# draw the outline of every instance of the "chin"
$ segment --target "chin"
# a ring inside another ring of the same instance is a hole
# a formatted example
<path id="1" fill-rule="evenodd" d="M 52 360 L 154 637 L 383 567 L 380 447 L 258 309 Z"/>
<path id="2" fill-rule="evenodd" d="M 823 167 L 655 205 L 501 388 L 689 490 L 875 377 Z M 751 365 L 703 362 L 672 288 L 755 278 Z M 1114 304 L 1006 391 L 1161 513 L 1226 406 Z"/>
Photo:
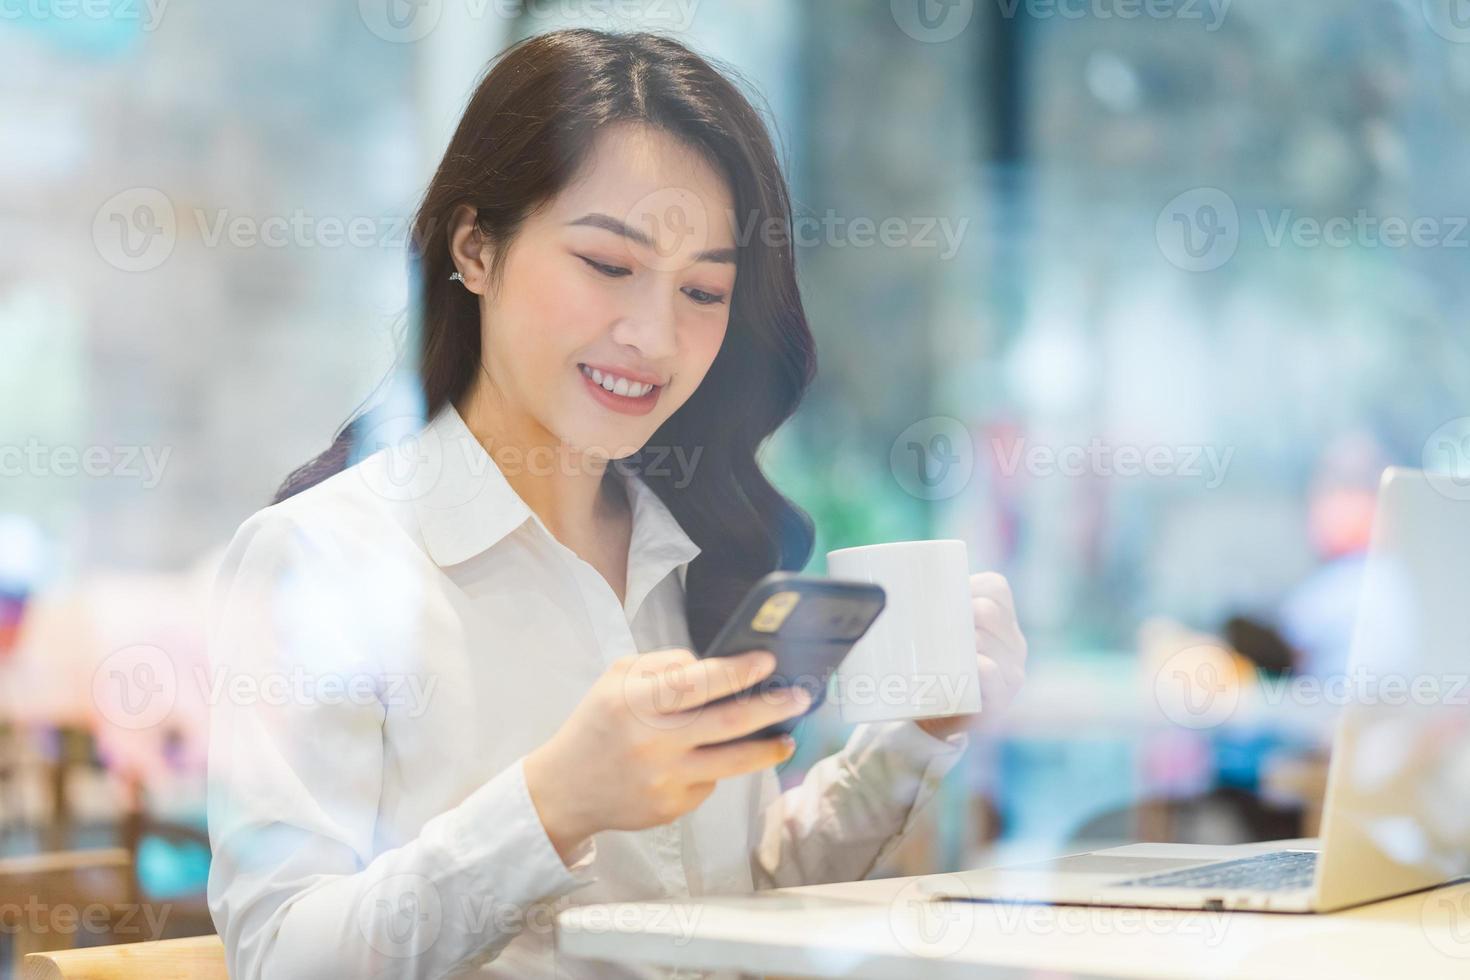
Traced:
<path id="1" fill-rule="evenodd" d="M 559 437 L 563 443 L 584 455 L 615 460 L 630 457 L 646 445 L 652 431 L 640 426 L 637 431 L 630 431 L 631 427 L 623 428 L 611 428 L 604 426 L 591 426 L 584 424 L 568 426 L 560 430 Z"/>

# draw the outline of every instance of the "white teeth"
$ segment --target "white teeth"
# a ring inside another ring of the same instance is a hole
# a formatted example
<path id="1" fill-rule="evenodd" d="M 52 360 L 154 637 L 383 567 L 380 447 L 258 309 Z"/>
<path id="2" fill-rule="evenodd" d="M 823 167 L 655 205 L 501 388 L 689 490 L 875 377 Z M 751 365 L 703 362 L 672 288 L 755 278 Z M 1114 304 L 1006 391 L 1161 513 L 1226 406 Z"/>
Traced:
<path id="1" fill-rule="evenodd" d="M 621 396 L 635 398 L 642 397 L 650 392 L 654 388 L 654 384 L 632 382 L 627 379 L 604 373 L 597 369 L 589 366 L 582 366 L 583 373 L 606 390 Z"/>

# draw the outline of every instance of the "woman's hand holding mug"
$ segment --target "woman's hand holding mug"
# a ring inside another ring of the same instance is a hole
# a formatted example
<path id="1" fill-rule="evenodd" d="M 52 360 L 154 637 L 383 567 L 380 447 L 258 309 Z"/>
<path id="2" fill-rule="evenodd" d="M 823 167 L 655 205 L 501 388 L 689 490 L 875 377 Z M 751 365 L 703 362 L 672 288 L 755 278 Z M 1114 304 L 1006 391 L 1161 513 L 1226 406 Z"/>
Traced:
<path id="1" fill-rule="evenodd" d="M 969 582 L 983 711 L 978 714 L 965 714 L 917 720 L 917 724 L 931 735 L 940 738 L 975 726 L 988 727 L 998 721 L 1019 692 L 1024 682 L 1028 645 L 1019 625 L 1013 596 L 1007 580 L 999 573 L 985 572 L 969 575 Z"/>
<path id="2" fill-rule="evenodd" d="M 881 585 L 888 597 L 884 610 L 839 669 L 840 706 L 846 722 L 868 722 L 910 719 L 938 739 L 974 727 L 994 727 L 1023 685 L 1028 644 L 1018 624 L 1014 600 L 1005 577 L 992 572 L 970 574 L 966 543 L 958 538 L 884 543 L 839 549 L 828 553 L 828 573 L 833 577 Z"/>

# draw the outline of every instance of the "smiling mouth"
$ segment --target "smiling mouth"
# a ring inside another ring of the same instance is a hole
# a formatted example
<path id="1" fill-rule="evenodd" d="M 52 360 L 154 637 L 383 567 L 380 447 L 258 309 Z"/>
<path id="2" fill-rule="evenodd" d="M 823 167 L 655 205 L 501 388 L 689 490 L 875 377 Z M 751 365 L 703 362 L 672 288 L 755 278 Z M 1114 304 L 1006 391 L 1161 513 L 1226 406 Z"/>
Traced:
<path id="1" fill-rule="evenodd" d="M 633 401 L 644 399 L 656 393 L 661 386 L 653 384 L 634 381 L 601 371 L 584 364 L 578 364 L 579 369 L 583 375 L 609 393 Z"/>

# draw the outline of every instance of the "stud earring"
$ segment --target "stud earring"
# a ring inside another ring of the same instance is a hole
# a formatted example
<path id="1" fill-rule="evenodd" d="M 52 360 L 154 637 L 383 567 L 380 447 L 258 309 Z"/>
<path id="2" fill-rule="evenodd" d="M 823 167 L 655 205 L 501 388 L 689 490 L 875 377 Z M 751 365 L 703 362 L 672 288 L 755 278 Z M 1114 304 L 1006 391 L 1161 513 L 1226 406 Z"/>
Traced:
<path id="1" fill-rule="evenodd" d="M 454 272 L 449 275 L 449 281 L 457 281 L 464 282 L 464 279 L 461 273 L 457 271 Z"/>

